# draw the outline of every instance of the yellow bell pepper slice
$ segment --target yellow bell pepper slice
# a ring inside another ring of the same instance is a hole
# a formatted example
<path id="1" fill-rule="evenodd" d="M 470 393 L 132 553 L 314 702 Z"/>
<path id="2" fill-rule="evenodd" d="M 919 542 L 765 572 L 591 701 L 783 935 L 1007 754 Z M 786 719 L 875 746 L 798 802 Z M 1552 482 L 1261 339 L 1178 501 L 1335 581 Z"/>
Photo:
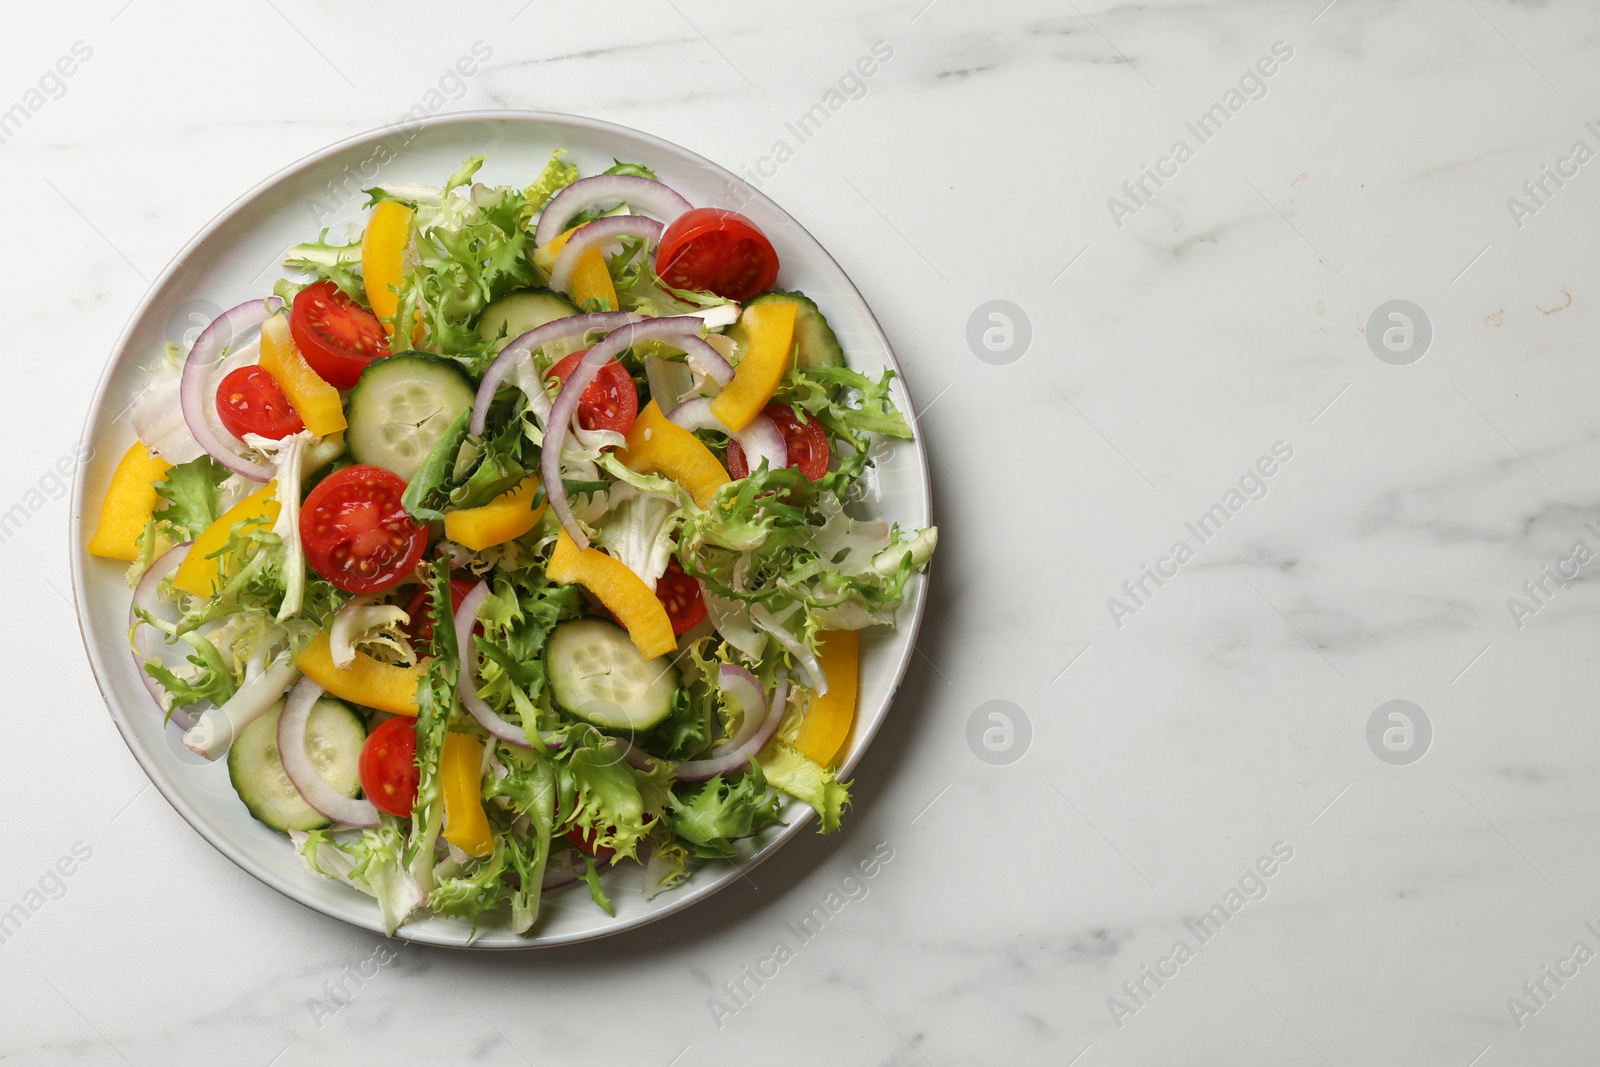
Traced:
<path id="1" fill-rule="evenodd" d="M 391 342 L 395 331 L 393 320 L 398 310 L 399 299 L 398 290 L 404 280 L 403 253 L 410 241 L 410 232 L 413 210 L 397 201 L 387 200 L 376 205 L 371 212 L 362 241 L 362 269 L 364 290 L 373 313 L 386 322 Z"/>
<path id="2" fill-rule="evenodd" d="M 323 631 L 297 657 L 296 663 L 302 673 L 335 697 L 392 714 L 410 717 L 417 717 L 416 691 L 428 668 L 428 660 L 410 668 L 386 663 L 358 651 L 350 667 L 341 669 L 333 663 L 328 632 Z"/>
<path id="3" fill-rule="evenodd" d="M 459 733 L 447 733 L 440 761 L 440 785 L 444 800 L 445 820 L 443 835 L 446 840 L 470 855 L 481 857 L 492 853 L 493 842 L 481 796 L 482 742 L 475 736 Z"/>
<path id="4" fill-rule="evenodd" d="M 580 256 L 572 274 L 570 295 L 577 306 L 583 311 L 598 311 L 617 310 L 620 305 L 613 281 L 601 250 L 597 246 Z M 567 241 L 580 227 L 575 227 L 551 239 L 536 258 L 547 273 Z"/>
<path id="5" fill-rule="evenodd" d="M 827 767 L 837 758 L 851 729 L 857 703 L 859 672 L 859 634 L 856 630 L 828 631 L 818 636 L 818 660 L 829 685 L 826 694 L 812 699 L 806 711 L 794 743 L 795 748 L 819 765 Z"/>
<path id="6" fill-rule="evenodd" d="M 713 453 L 689 431 L 668 420 L 653 399 L 638 415 L 627 436 L 625 449 L 618 453 L 619 460 L 634 471 L 644 474 L 661 474 L 675 481 L 689 491 L 699 506 L 705 507 L 717 490 L 731 480 L 726 470 Z"/>
<path id="7" fill-rule="evenodd" d="M 677 643 L 668 614 L 657 595 L 625 564 L 594 548 L 579 550 L 564 529 L 559 532 L 555 549 L 546 570 L 548 577 L 562 585 L 581 584 L 597 597 L 624 627 L 641 654 L 651 659 L 676 651 Z"/>
<path id="8" fill-rule="evenodd" d="M 736 368 L 734 378 L 712 401 L 711 412 L 735 432 L 741 430 L 759 414 L 776 391 L 790 365 L 797 305 L 789 302 L 754 303 L 744 309 L 739 322 L 749 339 L 749 345 Z"/>
<path id="9" fill-rule="evenodd" d="M 243 523 L 246 530 L 268 527 L 277 521 L 280 505 L 275 496 L 276 481 L 269 481 L 266 486 L 234 506 L 195 539 L 186 557 L 174 574 L 172 583 L 175 588 L 199 597 L 211 597 L 219 586 L 219 560 L 206 558 L 222 549 L 231 537 L 235 525 Z M 229 561 L 224 558 L 222 570 L 226 572 Z"/>
<path id="10" fill-rule="evenodd" d="M 446 538 L 475 551 L 510 541 L 526 533 L 537 525 L 545 510 L 545 503 L 542 499 L 536 509 L 531 505 L 542 483 L 537 475 L 529 475 L 514 488 L 481 507 L 445 512 L 444 529 Z"/>
<path id="11" fill-rule="evenodd" d="M 294 343 L 286 316 L 274 315 L 263 324 L 260 337 L 260 366 L 270 374 L 283 391 L 290 404 L 310 431 L 324 437 L 343 431 L 347 426 L 338 390 L 323 379 L 310 367 Z"/>
<path id="12" fill-rule="evenodd" d="M 104 558 L 131 561 L 139 557 L 139 541 L 159 503 L 154 483 L 166 479 L 171 464 L 151 454 L 143 443 L 136 441 L 124 454 L 115 470 L 100 512 L 97 528 L 88 545 L 90 554 Z"/>

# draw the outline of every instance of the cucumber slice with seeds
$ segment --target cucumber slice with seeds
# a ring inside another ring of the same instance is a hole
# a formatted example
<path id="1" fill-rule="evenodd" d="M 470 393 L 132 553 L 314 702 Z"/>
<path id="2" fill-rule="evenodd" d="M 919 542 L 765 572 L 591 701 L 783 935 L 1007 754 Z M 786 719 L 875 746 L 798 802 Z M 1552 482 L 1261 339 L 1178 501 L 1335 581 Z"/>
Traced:
<path id="1" fill-rule="evenodd" d="M 280 702 L 241 731 L 228 751 L 229 779 L 248 810 L 257 819 L 280 833 L 292 829 L 308 831 L 329 825 L 329 820 L 306 804 L 284 769 L 277 745 L 278 720 L 284 703 Z M 321 698 L 314 704 L 307 725 L 307 747 L 316 769 L 331 786 L 347 796 L 355 796 L 359 790 L 359 758 L 367 732 L 347 704 L 330 698 Z"/>
<path id="2" fill-rule="evenodd" d="M 465 371 L 454 361 L 422 353 L 405 353 L 370 362 L 349 396 L 345 440 L 354 462 L 382 466 L 409 482 L 453 422 L 473 405 L 477 391 Z"/>
<path id="3" fill-rule="evenodd" d="M 552 321 L 578 314 L 576 306 L 564 296 L 546 288 L 537 288 L 510 293 L 487 306 L 481 314 L 475 326 L 477 334 L 486 341 L 495 342 L 497 350 L 525 332 Z"/>
<path id="4" fill-rule="evenodd" d="M 668 717 L 680 677 L 668 656 L 647 659 L 639 651 L 624 629 L 597 619 L 582 619 L 557 625 L 549 640 L 545 654 L 549 679 L 556 702 L 567 714 L 605 729 L 644 732 Z"/>

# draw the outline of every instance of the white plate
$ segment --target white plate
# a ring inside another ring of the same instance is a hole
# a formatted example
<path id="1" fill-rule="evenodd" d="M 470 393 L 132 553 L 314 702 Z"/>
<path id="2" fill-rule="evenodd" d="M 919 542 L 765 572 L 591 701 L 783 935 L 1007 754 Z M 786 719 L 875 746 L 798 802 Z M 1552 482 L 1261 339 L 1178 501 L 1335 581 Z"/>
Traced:
<path id="1" fill-rule="evenodd" d="M 206 766 L 179 743 L 176 727 L 165 727 L 136 674 L 125 634 L 130 595 L 120 564 L 88 556 L 85 549 L 116 463 L 135 438 L 125 412 L 167 341 L 187 342 L 218 310 L 266 293 L 280 273 L 280 253 L 328 226 L 336 237 L 364 217 L 362 189 L 380 181 L 440 183 L 470 155 L 488 155 L 478 179 L 488 184 L 523 184 L 537 174 L 555 148 L 566 147 L 584 175 L 602 171 L 615 158 L 644 163 L 696 205 L 734 207 L 753 218 L 774 243 L 783 264 L 780 283 L 814 298 L 837 333 L 852 367 L 876 375 L 885 365 L 900 370 L 886 338 L 857 289 L 819 243 L 782 209 L 730 172 L 681 147 L 634 130 L 585 118 L 540 112 L 494 111 L 441 115 L 404 129 L 389 128 L 357 136 L 309 156 L 260 184 L 215 218 L 180 252 L 153 285 L 116 344 L 87 416 L 85 436 L 94 457 L 75 480 L 70 548 L 75 599 L 87 653 L 112 719 L 151 780 L 179 813 L 218 850 L 259 880 L 313 909 L 361 928 L 380 931 L 375 902 L 341 884 L 303 872 L 287 840 L 251 818 L 230 787 L 224 761 Z M 536 937 L 517 937 L 500 921 L 481 924 L 472 948 L 523 948 L 582 941 L 637 927 L 700 901 L 741 875 L 731 864 L 705 863 L 680 887 L 646 902 L 640 893 L 639 867 L 628 864 L 607 876 L 616 918 L 592 906 L 581 886 L 548 894 Z M 859 711 L 840 777 L 846 777 L 883 721 L 907 665 L 924 604 L 924 579 L 911 580 L 895 632 L 882 627 L 863 635 Z M 908 528 L 930 524 L 930 484 L 921 440 L 879 449 L 875 477 L 881 515 Z M 811 809 L 792 801 L 785 806 L 787 822 L 744 844 L 743 867 L 754 866 L 811 823 Z M 469 924 L 452 918 L 433 917 L 406 925 L 398 936 L 421 943 L 459 947 L 468 944 Z M 913 410 L 902 384 L 896 398 L 903 411 Z"/>

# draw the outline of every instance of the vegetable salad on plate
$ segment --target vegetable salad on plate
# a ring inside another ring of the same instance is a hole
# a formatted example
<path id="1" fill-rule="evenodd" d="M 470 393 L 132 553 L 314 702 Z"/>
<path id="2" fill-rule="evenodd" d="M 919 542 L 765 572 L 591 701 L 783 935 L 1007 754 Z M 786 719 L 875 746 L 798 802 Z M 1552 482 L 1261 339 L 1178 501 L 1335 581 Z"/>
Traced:
<path id="1" fill-rule="evenodd" d="M 892 370 L 873 378 L 851 369 L 821 306 L 785 288 L 775 246 L 751 220 L 728 210 L 694 207 L 641 164 L 621 163 L 585 179 L 558 151 L 527 187 L 480 185 L 477 156 L 442 184 L 373 187 L 364 224 L 290 248 L 274 290 L 220 314 L 185 352 L 171 345 L 130 412 L 137 440 L 116 466 L 89 552 L 129 563 L 131 652 L 158 710 L 194 753 L 225 762 L 239 801 L 311 870 L 373 896 L 385 931 L 430 913 L 477 921 L 498 912 L 517 934 L 536 930 L 542 894 L 582 882 L 597 907 L 612 911 L 603 872 L 617 864 L 641 864 L 646 898 L 679 885 L 699 863 L 729 863 L 741 841 L 785 820 L 785 795 L 815 808 L 821 833 L 837 828 L 850 796 L 835 774 L 856 714 L 859 631 L 893 623 L 909 579 L 928 565 L 937 535 L 863 517 L 873 453 L 913 434 L 891 396 Z"/>

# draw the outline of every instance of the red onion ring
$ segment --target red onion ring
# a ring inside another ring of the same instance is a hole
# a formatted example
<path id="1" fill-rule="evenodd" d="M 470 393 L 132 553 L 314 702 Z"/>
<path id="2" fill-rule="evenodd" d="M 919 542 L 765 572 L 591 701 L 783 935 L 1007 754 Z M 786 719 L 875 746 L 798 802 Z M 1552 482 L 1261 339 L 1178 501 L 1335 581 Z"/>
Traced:
<path id="1" fill-rule="evenodd" d="M 675 780 L 687 782 L 703 781 L 747 766 L 748 757 L 757 753 L 767 745 L 777 733 L 781 725 L 787 701 L 788 681 L 786 672 L 779 669 L 774 694 L 766 715 L 752 735 L 742 743 L 724 753 L 700 760 L 677 763 L 674 769 Z"/>
<path id="2" fill-rule="evenodd" d="M 640 340 L 655 339 L 673 343 L 683 339 L 686 325 L 697 335 L 702 321 L 693 315 L 649 319 L 620 327 L 589 349 L 570 374 L 557 396 L 545 429 L 541 460 L 541 475 L 549 504 L 563 527 L 579 549 L 587 548 L 590 542 L 572 514 L 561 477 L 560 459 L 561 449 L 583 393 L 605 364 Z"/>
<path id="3" fill-rule="evenodd" d="M 579 214 L 594 207 L 625 202 L 668 224 L 691 207 L 690 203 L 674 190 L 660 182 L 638 176 L 601 174 L 576 181 L 556 194 L 543 209 L 534 236 L 536 246 L 543 246 L 567 229 L 567 223 Z"/>
<path id="4" fill-rule="evenodd" d="M 453 618 L 460 663 L 458 691 L 462 703 L 480 726 L 497 739 L 522 748 L 532 748 L 523 728 L 514 725 L 502 718 L 479 697 L 473 676 L 476 658 L 472 643 L 472 631 L 478 611 L 490 592 L 486 582 L 480 581 L 465 598 Z"/>
<path id="5" fill-rule="evenodd" d="M 736 440 L 744 451 L 749 469 L 754 471 L 765 458 L 769 469 L 780 469 L 788 466 L 787 446 L 780 430 L 772 420 L 764 415 L 759 415 L 742 430 L 735 432 L 713 414 L 711 398 L 698 397 L 686 401 L 679 405 L 667 416 L 670 421 L 688 430 L 714 430 Z"/>
<path id="6" fill-rule="evenodd" d="M 303 676 L 291 690 L 279 717 L 277 736 L 278 749 L 286 774 L 309 806 L 332 821 L 353 827 L 364 828 L 379 826 L 379 812 L 369 801 L 344 796 L 327 783 L 313 763 L 306 747 L 306 731 L 312 709 L 323 693 L 322 686 Z"/>
<path id="7" fill-rule="evenodd" d="M 283 300 L 275 295 L 248 301 L 222 313 L 197 338 L 185 362 L 180 381 L 180 399 L 185 422 L 200 447 L 228 470 L 252 481 L 266 482 L 276 474 L 273 466 L 248 460 L 234 451 L 214 432 L 207 415 L 215 401 L 210 375 L 211 369 L 239 333 L 259 326 L 272 314 L 283 307 Z"/>
<path id="8" fill-rule="evenodd" d="M 580 258 L 592 249 L 606 245 L 621 237 L 635 237 L 643 240 L 647 252 L 659 242 L 663 231 L 662 223 L 636 214 L 600 218 L 582 226 L 566 241 L 551 267 L 550 287 L 559 292 L 569 292 L 573 273 Z"/>
<path id="9" fill-rule="evenodd" d="M 765 693 L 758 679 L 746 669 L 726 663 L 719 670 L 719 689 L 739 701 L 742 715 L 740 729 L 731 737 L 711 751 L 710 757 L 717 758 L 743 745 L 752 738 L 765 722 L 768 710 Z"/>
<path id="10" fill-rule="evenodd" d="M 804 672 L 817 696 L 825 695 L 828 687 L 826 677 L 817 659 L 807 646 L 788 632 L 763 604 L 751 604 L 750 615 L 755 625 L 769 634 L 793 656 L 800 668 Z"/>
<path id="11" fill-rule="evenodd" d="M 160 583 L 172 574 L 182 562 L 194 542 L 190 541 L 175 546 L 153 561 L 135 588 L 129 611 L 129 628 L 133 650 L 136 656 L 135 668 L 142 682 L 159 709 L 165 714 L 164 689 L 149 674 L 139 660 L 160 661 L 160 652 L 150 648 L 145 639 L 144 622 L 137 616 L 140 609 L 153 616 L 160 605 L 158 590 Z M 169 720 L 186 732 L 195 726 L 196 719 L 181 708 L 174 708 Z"/>
<path id="12" fill-rule="evenodd" d="M 603 312 L 577 315 L 555 320 L 520 335 L 507 345 L 486 370 L 477 393 L 468 432 L 480 436 L 485 430 L 488 410 L 498 388 L 519 359 L 537 349 L 562 341 L 583 336 L 590 332 L 609 331 L 642 319 L 638 314 L 618 312 Z"/>

